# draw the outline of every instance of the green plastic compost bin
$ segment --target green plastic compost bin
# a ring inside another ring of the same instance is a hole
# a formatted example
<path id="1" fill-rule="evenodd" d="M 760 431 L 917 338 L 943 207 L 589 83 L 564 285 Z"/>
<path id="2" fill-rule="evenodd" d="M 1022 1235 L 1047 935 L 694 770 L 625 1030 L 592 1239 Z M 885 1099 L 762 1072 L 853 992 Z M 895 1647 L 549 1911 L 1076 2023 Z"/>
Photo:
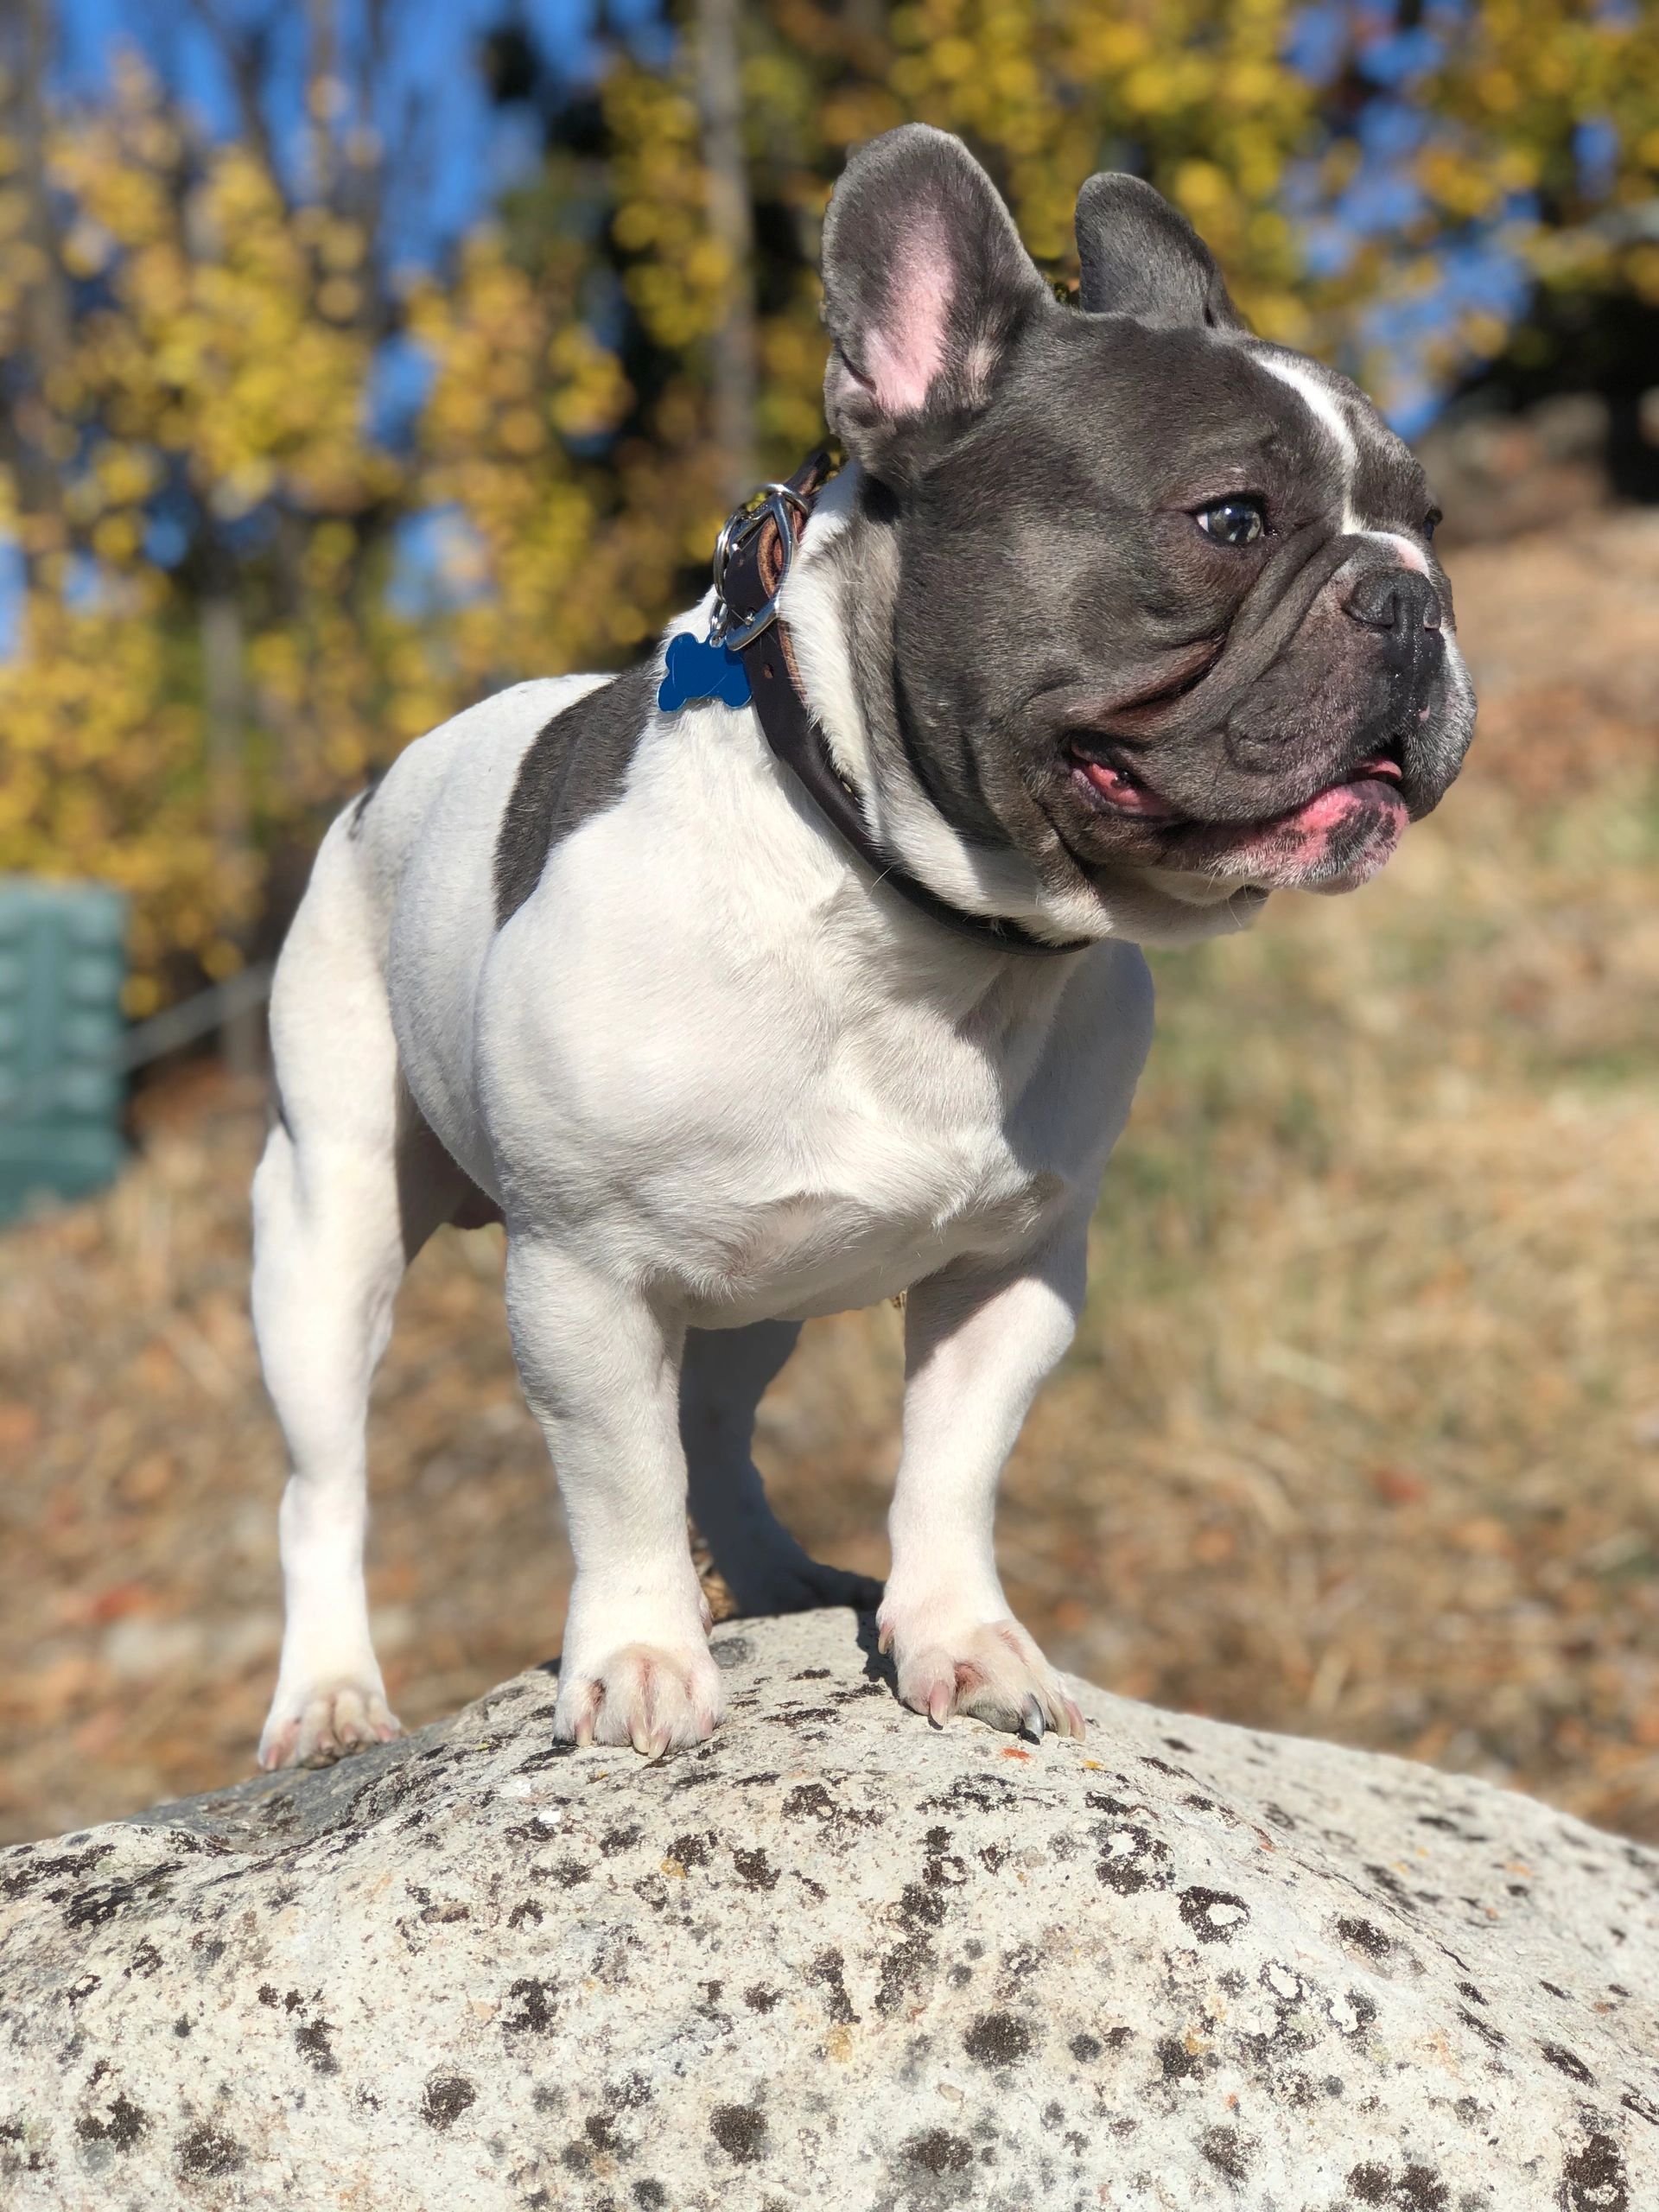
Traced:
<path id="1" fill-rule="evenodd" d="M 0 1224 L 16 1217 L 39 1197 L 80 1197 L 106 1185 L 119 1171 L 124 1153 L 118 1128 L 124 1080 L 117 1058 L 124 1031 L 119 997 L 125 971 L 126 903 L 121 894 L 102 886 L 0 876 Z"/>

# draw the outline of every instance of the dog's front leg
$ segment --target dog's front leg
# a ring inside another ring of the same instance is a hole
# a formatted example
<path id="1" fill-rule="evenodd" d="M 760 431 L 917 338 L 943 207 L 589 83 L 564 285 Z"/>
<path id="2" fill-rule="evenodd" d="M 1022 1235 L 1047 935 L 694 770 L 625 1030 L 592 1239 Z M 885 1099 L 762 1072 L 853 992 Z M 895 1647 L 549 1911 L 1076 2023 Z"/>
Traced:
<path id="1" fill-rule="evenodd" d="M 577 1569 L 567 1621 L 554 1725 L 556 1736 L 579 1743 L 628 1744 L 650 1757 L 706 1738 L 721 1717 L 721 1680 L 706 1646 L 707 1611 L 690 1556 L 686 1521 L 686 1470 L 677 1419 L 683 1323 L 658 1311 L 637 1290 L 575 1261 L 551 1242 L 510 1227 L 505 1289 L 514 1351 L 527 1400 L 545 1433 L 558 1479 Z"/>
<path id="2" fill-rule="evenodd" d="M 1014 1732 L 1084 1734 L 1083 1715 L 1035 1643 L 1011 1614 L 997 1574 L 992 1539 L 995 1492 L 1001 1469 L 1039 1386 L 1071 1341 L 1084 1287 L 1086 1223 L 1078 1223 L 1039 1255 L 1004 1270 L 957 1263 L 910 1289 L 906 1302 L 904 1442 L 890 1521 L 892 1568 L 879 1618 L 882 1645 L 894 1655 L 900 1699 L 938 1726 L 957 1711 Z"/>

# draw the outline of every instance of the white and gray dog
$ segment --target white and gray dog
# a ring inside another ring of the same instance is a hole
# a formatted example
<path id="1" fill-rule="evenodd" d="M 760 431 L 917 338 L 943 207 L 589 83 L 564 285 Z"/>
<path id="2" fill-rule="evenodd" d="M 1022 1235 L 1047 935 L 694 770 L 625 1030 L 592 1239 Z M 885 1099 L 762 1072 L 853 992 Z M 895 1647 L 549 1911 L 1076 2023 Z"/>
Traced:
<path id="1" fill-rule="evenodd" d="M 256 1179 L 254 1313 L 264 1369 L 293 1461 L 280 1519 L 288 1620 L 262 1763 L 321 1763 L 396 1732 L 370 1638 L 363 1580 L 365 1402 L 404 1267 L 440 1224 L 505 1220 L 507 1306 L 518 1372 L 556 1465 L 575 1560 L 553 1733 L 658 1754 L 715 1730 L 722 1700 L 687 1537 L 687 1501 L 747 1611 L 856 1599 L 863 1585 L 813 1562 L 772 1517 L 749 1450 L 754 1409 L 805 1319 L 906 1294 L 903 1437 L 879 1621 L 903 1702 L 937 1724 L 963 1712 L 1006 1729 L 1081 1734 L 1078 1709 L 1003 1597 L 991 1540 L 998 1474 L 1039 1385 L 1068 1346 L 1084 1295 L 1087 1224 L 1151 1036 L 1146 944 L 1181 944 L 1246 925 L 1275 887 L 1344 891 L 1367 880 L 1451 784 L 1474 721 L 1421 470 L 1356 386 L 1244 327 L 1210 255 L 1181 217 L 1135 179 L 1095 176 L 1077 205 L 1081 306 L 1062 304 L 1030 259 L 988 178 L 955 139 L 916 125 L 880 137 L 849 164 L 823 232 L 828 417 L 848 464 L 806 472 L 727 534 L 721 585 L 631 673 L 524 682 L 416 742 L 329 830 L 278 967 L 270 1012 L 280 1110 Z"/>

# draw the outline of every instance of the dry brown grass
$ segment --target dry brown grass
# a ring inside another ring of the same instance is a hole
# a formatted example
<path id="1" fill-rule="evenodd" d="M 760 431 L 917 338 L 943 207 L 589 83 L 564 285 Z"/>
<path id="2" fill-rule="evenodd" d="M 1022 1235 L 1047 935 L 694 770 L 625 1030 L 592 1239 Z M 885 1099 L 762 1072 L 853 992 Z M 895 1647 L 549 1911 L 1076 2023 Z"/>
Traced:
<path id="1" fill-rule="evenodd" d="M 1280 900 L 1253 937 L 1158 960 L 1162 1034 L 1101 1211 L 1091 1304 L 1077 1351 L 1034 1414 L 1007 1480 L 1001 1551 L 1014 1599 L 1062 1662 L 1133 1695 L 1390 1749 L 1516 1781 L 1602 1821 L 1659 1838 L 1659 517 L 1624 516 L 1458 563 L 1464 628 L 1484 693 L 1482 734 L 1465 781 L 1378 885 L 1349 901 Z M 247 1770 L 279 1633 L 273 1519 L 283 1471 L 245 1323 L 245 1190 L 261 1125 L 258 1103 L 205 1077 L 151 1097 L 140 1162 L 107 1198 L 32 1225 L 0 1243 L 0 1834 L 49 1832 Z M 555 1647 L 568 1570 L 539 1440 L 518 1401 L 499 1305 L 499 1244 L 487 1236 L 441 1239 L 412 1274 L 375 1402 L 372 1592 L 391 1688 L 405 1720 L 423 1721 Z M 896 1317 L 885 1309 L 818 1325 L 764 1416 L 763 1451 L 785 1516 L 827 1555 L 880 1573 L 899 1370 Z"/>

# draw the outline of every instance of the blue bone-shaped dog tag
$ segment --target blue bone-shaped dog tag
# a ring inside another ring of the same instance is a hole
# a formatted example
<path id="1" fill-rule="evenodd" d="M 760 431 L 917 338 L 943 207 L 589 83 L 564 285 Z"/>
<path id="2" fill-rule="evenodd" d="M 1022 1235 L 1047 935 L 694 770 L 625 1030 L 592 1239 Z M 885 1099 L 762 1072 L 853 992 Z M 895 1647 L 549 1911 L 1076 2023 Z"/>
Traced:
<path id="1" fill-rule="evenodd" d="M 663 712 L 672 713 L 689 704 L 717 699 L 734 709 L 750 703 L 751 686 L 741 660 L 728 645 L 696 639 L 687 632 L 671 639 L 657 703 Z"/>

